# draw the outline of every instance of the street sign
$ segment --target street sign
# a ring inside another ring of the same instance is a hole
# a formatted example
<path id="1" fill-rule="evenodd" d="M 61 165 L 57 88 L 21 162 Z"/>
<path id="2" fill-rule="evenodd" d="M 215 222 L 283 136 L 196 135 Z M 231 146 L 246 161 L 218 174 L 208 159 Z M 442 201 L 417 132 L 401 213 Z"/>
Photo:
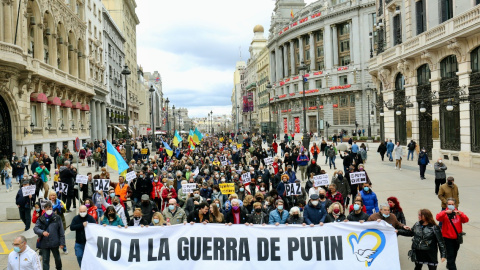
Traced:
<path id="1" fill-rule="evenodd" d="M 75 142 L 75 146 L 74 144 L 75 150 L 75 152 L 79 152 L 80 148 L 80 141 L 78 137 L 76 137 Z"/>

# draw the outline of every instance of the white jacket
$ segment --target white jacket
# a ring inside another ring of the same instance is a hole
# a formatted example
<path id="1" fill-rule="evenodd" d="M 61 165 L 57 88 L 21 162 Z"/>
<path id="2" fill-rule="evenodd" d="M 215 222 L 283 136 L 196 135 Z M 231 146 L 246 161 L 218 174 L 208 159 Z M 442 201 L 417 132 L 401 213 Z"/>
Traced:
<path id="1" fill-rule="evenodd" d="M 25 251 L 21 253 L 18 253 L 14 251 L 11 252 L 8 257 L 8 263 L 7 270 L 41 270 L 42 268 L 38 254 L 27 245 Z"/>

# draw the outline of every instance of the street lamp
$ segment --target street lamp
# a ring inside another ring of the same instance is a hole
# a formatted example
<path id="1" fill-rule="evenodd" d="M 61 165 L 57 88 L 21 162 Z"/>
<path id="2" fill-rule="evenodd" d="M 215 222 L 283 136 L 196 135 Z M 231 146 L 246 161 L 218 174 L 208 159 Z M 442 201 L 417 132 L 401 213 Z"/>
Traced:
<path id="1" fill-rule="evenodd" d="M 371 135 L 371 124 L 370 115 L 368 115 L 368 136 L 367 140 L 372 140 Z M 368 111 L 369 113 L 370 111 L 370 102 L 369 95 L 367 95 Z"/>
<path id="2" fill-rule="evenodd" d="M 168 114 L 169 106 L 169 102 L 170 102 L 168 98 L 168 96 L 166 100 L 165 103 L 166 101 L 167 113 L 166 117 L 167 131 L 167 137 L 169 134 L 170 127 L 169 124 L 169 112 Z"/>
<path id="3" fill-rule="evenodd" d="M 151 118 L 152 124 L 151 122 L 152 138 L 152 150 L 155 143 L 155 126 L 154 109 L 154 98 L 153 94 L 155 91 L 154 87 L 153 89 L 153 83 L 150 87 L 149 91 L 151 95 L 151 112 L 152 116 Z"/>
<path id="4" fill-rule="evenodd" d="M 422 101 L 420 105 L 420 111 L 421 113 L 425 113 L 427 110 L 425 106 L 425 103 Z"/>
<path id="5" fill-rule="evenodd" d="M 176 123 L 175 116 L 175 107 L 176 106 L 172 105 L 172 113 L 174 126 L 173 131 L 174 134 L 176 129 L 175 127 Z"/>
<path id="6" fill-rule="evenodd" d="M 396 108 L 396 112 L 395 112 L 397 116 L 400 116 L 402 114 L 401 109 L 399 105 L 397 105 Z"/>
<path id="7" fill-rule="evenodd" d="M 328 142 L 328 128 L 330 127 L 330 123 L 329 125 L 328 120 L 325 124 L 326 130 L 326 134 L 327 140 Z"/>
<path id="8" fill-rule="evenodd" d="M 213 111 L 211 111 L 210 114 L 211 118 L 210 123 L 211 131 L 212 135 L 214 133 L 213 122 Z"/>
<path id="9" fill-rule="evenodd" d="M 304 126 L 303 141 L 302 143 L 304 147 L 308 149 L 309 148 L 310 138 L 306 127 L 306 98 L 305 96 L 306 90 L 305 86 L 308 80 L 306 76 L 306 75 L 309 71 L 309 66 L 304 64 L 302 60 L 300 68 L 299 66 L 299 71 L 302 70 L 304 71 L 302 76 L 303 80 L 303 99 L 302 97 L 303 105 L 303 118 Z"/>
<path id="10" fill-rule="evenodd" d="M 123 70 L 122 70 L 121 74 L 124 75 L 125 87 L 126 98 L 125 99 L 125 104 L 127 116 L 126 127 L 127 132 L 126 139 L 126 158 L 128 162 L 130 161 L 132 156 L 131 149 L 130 139 L 129 126 L 129 115 L 128 96 L 128 91 L 127 76 L 131 74 L 131 72 L 128 67 L 129 66 L 125 65 Z"/>
<path id="11" fill-rule="evenodd" d="M 370 50 L 370 58 L 373 58 L 373 33 L 371 32 L 369 33 L 370 45 L 371 49 Z"/>

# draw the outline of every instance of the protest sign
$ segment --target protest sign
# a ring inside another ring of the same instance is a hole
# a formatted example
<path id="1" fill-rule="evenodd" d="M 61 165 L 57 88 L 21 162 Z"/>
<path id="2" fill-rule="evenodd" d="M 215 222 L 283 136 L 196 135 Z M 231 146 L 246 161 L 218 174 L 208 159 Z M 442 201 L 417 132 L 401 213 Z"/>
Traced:
<path id="1" fill-rule="evenodd" d="M 129 183 L 136 178 L 136 172 L 134 171 L 130 171 L 132 172 L 128 172 L 126 175 L 126 181 Z"/>
<path id="2" fill-rule="evenodd" d="M 268 158 L 264 158 L 265 165 L 267 166 L 272 165 L 274 161 L 273 157 L 266 157 Z"/>
<path id="3" fill-rule="evenodd" d="M 193 176 L 196 177 L 197 177 L 197 176 L 199 173 L 199 167 L 197 166 L 196 168 L 192 173 Z"/>
<path id="4" fill-rule="evenodd" d="M 285 188 L 286 196 L 302 195 L 301 184 L 299 183 L 287 183 L 286 185 L 285 183 Z"/>
<path id="5" fill-rule="evenodd" d="M 64 183 L 60 182 L 54 182 L 54 186 L 53 187 L 55 191 L 55 192 L 60 193 L 67 194 L 68 190 L 68 185 Z"/>
<path id="6" fill-rule="evenodd" d="M 237 149 L 242 149 L 242 144 L 237 144 Z"/>
<path id="7" fill-rule="evenodd" d="M 193 190 L 197 188 L 197 185 L 195 183 L 191 183 L 189 184 L 183 184 L 182 187 L 182 191 L 184 194 L 188 194 L 193 193 Z"/>
<path id="8" fill-rule="evenodd" d="M 94 179 L 93 182 L 94 186 L 94 190 L 97 191 L 101 190 L 105 192 L 109 191 L 110 181 L 109 179 Z"/>
<path id="9" fill-rule="evenodd" d="M 250 183 L 251 181 L 251 177 L 249 172 L 242 174 L 241 176 L 243 184 Z"/>
<path id="10" fill-rule="evenodd" d="M 225 156 L 221 156 L 219 157 L 220 159 L 222 167 L 223 166 L 224 166 L 228 165 L 227 158 Z"/>
<path id="11" fill-rule="evenodd" d="M 145 149 L 141 149 L 141 154 L 144 155 L 148 154 L 148 148 L 143 148 Z"/>
<path id="12" fill-rule="evenodd" d="M 44 198 L 39 198 L 39 203 L 42 210 L 44 209 L 44 206 L 47 201 L 48 200 L 42 199 Z"/>
<path id="13" fill-rule="evenodd" d="M 22 192 L 24 197 L 31 195 L 35 195 L 36 186 L 34 185 L 29 185 L 31 186 L 22 187 Z"/>
<path id="14" fill-rule="evenodd" d="M 235 192 L 235 188 L 234 183 L 222 183 L 220 184 L 219 185 L 220 189 L 222 194 L 227 195 L 236 193 Z"/>
<path id="15" fill-rule="evenodd" d="M 330 185 L 329 184 L 329 178 L 328 174 L 320 174 L 322 175 L 317 175 L 313 177 L 314 181 L 315 187 L 324 186 Z"/>
<path id="16" fill-rule="evenodd" d="M 351 184 L 355 184 L 366 183 L 367 181 L 365 172 L 356 172 L 354 173 L 350 173 L 350 176 Z"/>
<path id="17" fill-rule="evenodd" d="M 304 227 L 297 225 L 264 226 L 260 225 L 249 226 L 241 225 L 226 226 L 222 224 L 204 224 L 142 227 L 133 225 L 127 229 L 120 229 L 115 226 L 103 226 L 89 223 L 85 228 L 87 242 L 84 251 L 81 270 L 99 269 L 157 269 L 160 263 L 164 269 L 216 269 L 220 266 L 229 270 L 252 269 L 258 270 L 271 269 L 303 269 L 321 269 L 344 270 L 346 265 L 350 269 L 368 269 L 375 270 L 384 269 L 388 265 L 388 270 L 401 270 L 397 236 L 393 227 L 382 221 L 361 223 L 355 222 L 328 223 L 322 226 Z"/>
<path id="18" fill-rule="evenodd" d="M 76 179 L 76 183 L 83 184 L 87 184 L 88 182 L 88 176 L 86 175 L 81 175 L 77 174 Z"/>

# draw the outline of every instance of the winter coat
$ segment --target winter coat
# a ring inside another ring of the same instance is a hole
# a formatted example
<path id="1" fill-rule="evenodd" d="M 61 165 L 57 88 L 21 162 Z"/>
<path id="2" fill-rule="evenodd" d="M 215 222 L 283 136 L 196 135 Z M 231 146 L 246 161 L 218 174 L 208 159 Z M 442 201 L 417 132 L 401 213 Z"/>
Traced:
<path id="1" fill-rule="evenodd" d="M 76 235 L 75 242 L 81 244 L 86 244 L 85 228 L 83 224 L 85 222 L 92 223 L 96 223 L 96 221 L 93 217 L 88 214 L 84 217 L 79 216 L 81 215 L 76 215 L 73 219 L 70 225 L 70 230 L 76 232 Z"/>
<path id="2" fill-rule="evenodd" d="M 380 212 L 379 214 L 378 212 L 371 215 L 370 216 L 368 220 L 369 221 L 377 221 L 378 219 L 382 220 L 391 225 L 396 229 L 398 230 L 403 228 L 405 225 L 398 221 L 395 215 L 394 214 L 390 214 L 386 219 Z"/>
<path id="3" fill-rule="evenodd" d="M 268 221 L 269 215 L 263 211 L 259 213 L 254 213 L 250 215 L 249 215 L 247 219 L 248 223 L 257 224 L 268 224 Z"/>
<path id="4" fill-rule="evenodd" d="M 111 226 L 117 226 L 119 225 L 123 227 L 125 225 L 120 217 L 117 214 L 114 220 L 110 222 L 107 216 L 108 215 L 104 215 L 104 217 L 102 221 L 101 220 L 101 225 L 105 224 Z"/>
<path id="5" fill-rule="evenodd" d="M 375 212 L 379 212 L 377 196 L 376 195 L 373 191 L 366 192 L 363 190 L 360 191 L 361 198 L 362 196 L 363 203 L 367 209 L 367 213 L 368 215 L 372 215 L 373 214 L 373 210 L 375 210 Z"/>
<path id="6" fill-rule="evenodd" d="M 438 194 L 438 198 L 442 201 L 441 206 L 442 208 L 446 208 L 448 198 L 454 198 L 456 202 L 455 201 L 455 206 L 457 209 L 460 202 L 459 199 L 459 194 L 458 187 L 457 185 L 453 183 L 451 187 L 446 183 L 440 186 Z"/>
<path id="7" fill-rule="evenodd" d="M 394 155 L 394 159 L 398 160 L 402 159 L 403 153 L 403 147 L 401 146 L 395 146 L 394 151 L 393 149 Z"/>
<path id="8" fill-rule="evenodd" d="M 381 154 L 382 155 L 384 155 L 387 150 L 387 148 L 384 144 L 380 144 L 377 150 L 377 152 Z"/>
<path id="9" fill-rule="evenodd" d="M 285 210 L 283 210 L 281 215 L 277 208 L 276 210 L 271 211 L 269 215 L 269 224 L 272 225 L 276 224 L 277 222 L 280 224 L 285 224 L 289 216 L 289 213 Z"/>
<path id="10" fill-rule="evenodd" d="M 355 211 L 351 211 L 347 217 L 348 220 L 350 221 L 359 222 L 360 220 L 367 221 L 369 217 L 369 215 L 368 215 L 362 211 L 361 210 L 359 214 L 354 213 L 356 212 Z"/>
<path id="11" fill-rule="evenodd" d="M 177 206 L 175 213 L 173 213 L 167 208 L 165 208 L 165 209 L 162 214 L 163 214 L 165 221 L 166 222 L 171 224 L 172 225 L 181 224 L 187 221 L 187 216 L 184 210 L 181 208 Z"/>
<path id="12" fill-rule="evenodd" d="M 418 157 L 418 165 L 428 165 L 429 163 L 429 161 L 428 154 L 424 152 L 421 152 Z"/>
<path id="13" fill-rule="evenodd" d="M 455 230 L 456 229 L 458 233 L 462 233 L 463 231 L 462 224 L 468 222 L 469 218 L 462 212 L 461 211 L 459 215 L 455 214 L 447 214 L 445 210 L 442 211 L 436 215 L 436 220 L 440 222 L 442 222 L 442 227 L 441 229 L 443 237 L 450 239 L 457 239 L 457 235 L 455 231 Z M 452 224 L 449 220 L 453 222 L 455 229 L 454 228 L 453 229 Z"/>
<path id="14" fill-rule="evenodd" d="M 51 217 L 47 220 L 45 214 L 39 217 L 34 228 L 34 233 L 38 235 L 40 239 L 40 249 L 51 248 L 57 248 L 60 246 L 65 246 L 65 234 L 61 218 L 58 214 L 53 213 Z M 43 231 L 47 231 L 50 235 L 47 237 L 43 236 Z"/>
<path id="15" fill-rule="evenodd" d="M 342 179 L 341 179 L 338 177 L 339 175 L 333 177 L 332 184 L 335 184 L 337 192 L 341 193 L 345 202 L 346 197 L 351 193 L 350 184 L 345 177 L 344 178 L 342 174 Z"/>
<path id="16" fill-rule="evenodd" d="M 447 170 L 447 166 L 443 163 L 439 163 L 437 161 L 434 165 L 435 177 L 435 179 L 446 179 L 446 175 L 445 170 Z"/>
<path id="17" fill-rule="evenodd" d="M 326 217 L 324 223 L 328 223 L 341 222 L 345 221 L 347 219 L 345 215 L 342 213 L 338 213 L 340 214 L 336 217 L 332 214 L 334 213 L 329 213 Z"/>
<path id="18" fill-rule="evenodd" d="M 199 214 L 199 210 L 195 210 L 189 214 L 187 218 L 187 222 L 202 223 L 204 221 L 209 221 L 209 214 L 207 211 L 207 214 L 203 215 L 203 219 L 201 219 Z"/>
<path id="19" fill-rule="evenodd" d="M 437 250 L 440 248 L 441 258 L 446 258 L 446 249 L 444 241 L 440 232 L 440 228 L 436 225 L 431 225 L 431 224 L 424 226 L 418 222 L 409 230 L 399 230 L 399 235 L 408 236 L 413 237 L 412 242 L 412 248 L 417 252 L 426 252 L 431 259 L 430 263 L 437 263 Z"/>
<path id="20" fill-rule="evenodd" d="M 388 142 L 386 146 L 387 150 L 387 152 L 392 152 L 394 150 L 395 146 L 396 145 L 392 143 L 394 142 Z"/>
<path id="21" fill-rule="evenodd" d="M 34 208 L 34 206 L 33 205 L 36 199 L 36 195 L 32 195 L 32 199 L 27 196 L 25 196 L 24 198 L 22 189 L 20 188 L 17 193 L 16 198 L 16 206 L 17 204 L 20 208 L 29 209 Z"/>
<path id="22" fill-rule="evenodd" d="M 146 221 L 146 219 L 142 217 L 141 217 L 139 221 L 138 222 L 139 225 L 137 226 L 145 225 L 143 226 L 148 226 L 150 223 Z M 128 226 L 135 226 L 135 219 L 132 217 L 128 223 Z"/>
<path id="23" fill-rule="evenodd" d="M 247 210 L 243 207 L 239 207 L 239 212 L 240 224 L 245 224 L 247 221 L 248 223 L 247 216 Z M 226 213 L 225 216 L 225 222 L 228 223 L 234 223 L 234 216 L 233 209 L 232 209 Z"/>
<path id="24" fill-rule="evenodd" d="M 290 215 L 287 220 L 286 223 L 291 224 L 301 224 L 305 223 L 304 220 L 304 218 L 300 216 L 295 217 L 292 215 Z"/>
<path id="25" fill-rule="evenodd" d="M 313 206 L 310 201 L 304 209 L 303 214 L 303 216 L 304 220 L 307 225 L 314 224 L 319 224 L 320 222 L 324 222 L 326 215 L 327 215 L 326 208 L 322 207 L 322 204 L 319 202 L 318 206 Z"/>

